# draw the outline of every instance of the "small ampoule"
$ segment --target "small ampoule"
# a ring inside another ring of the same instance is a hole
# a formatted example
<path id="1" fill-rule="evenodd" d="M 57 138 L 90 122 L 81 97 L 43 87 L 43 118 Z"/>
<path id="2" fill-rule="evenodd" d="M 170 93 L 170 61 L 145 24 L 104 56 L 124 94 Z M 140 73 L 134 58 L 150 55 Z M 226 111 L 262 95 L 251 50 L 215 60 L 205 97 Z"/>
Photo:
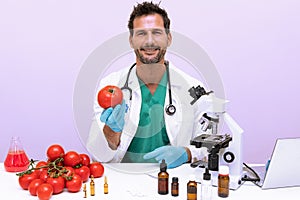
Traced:
<path id="1" fill-rule="evenodd" d="M 87 195 L 86 184 L 83 185 L 84 198 L 87 198 Z"/>
<path id="2" fill-rule="evenodd" d="M 104 194 L 108 194 L 108 187 L 107 178 L 105 175 L 104 180 Z"/>
<path id="3" fill-rule="evenodd" d="M 95 185 L 94 178 L 95 177 L 91 176 L 90 187 L 90 194 L 91 196 L 95 196 Z"/>

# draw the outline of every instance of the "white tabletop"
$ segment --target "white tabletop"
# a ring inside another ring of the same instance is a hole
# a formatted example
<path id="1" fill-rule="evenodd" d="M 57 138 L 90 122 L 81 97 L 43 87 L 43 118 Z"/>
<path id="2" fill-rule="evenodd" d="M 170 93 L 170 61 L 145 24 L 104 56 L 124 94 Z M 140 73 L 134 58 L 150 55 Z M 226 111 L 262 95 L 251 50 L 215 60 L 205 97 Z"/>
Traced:
<path id="1" fill-rule="evenodd" d="M 89 181 L 87 182 L 88 197 L 85 199 L 104 199 L 109 200 L 120 199 L 128 199 L 132 200 L 139 199 L 146 200 L 161 199 L 186 199 L 186 185 L 189 180 L 189 175 L 195 173 L 197 180 L 202 171 L 192 168 L 187 164 L 174 169 L 168 169 L 169 177 L 169 185 L 171 185 L 171 181 L 174 176 L 179 177 L 179 197 L 172 197 L 170 190 L 168 195 L 159 195 L 157 192 L 157 173 L 159 172 L 159 168 L 157 164 L 104 164 L 105 168 L 104 175 L 108 177 L 109 194 L 103 194 L 103 190 L 104 176 L 100 178 L 95 179 L 96 195 L 91 197 L 89 194 Z M 292 200 L 300 199 L 300 187 L 295 187 L 263 190 L 257 186 L 251 183 L 245 183 L 238 189 L 234 191 L 230 190 L 228 199 L 234 200 L 249 199 L 264 199 L 281 200 L 285 199 Z M 28 191 L 21 189 L 18 183 L 18 177 L 13 173 L 5 172 L 2 162 L 0 165 L 0 186 L 1 196 L 11 200 L 29 199 L 38 199 L 38 198 L 30 195 Z M 51 200 L 61 199 L 62 200 L 68 200 L 83 199 L 84 195 L 82 191 L 74 193 L 65 192 L 52 196 Z M 213 194 L 212 199 L 224 199 L 217 196 L 217 188 L 213 186 Z M 200 200 L 201 188 L 200 184 L 198 184 L 198 199 Z"/>

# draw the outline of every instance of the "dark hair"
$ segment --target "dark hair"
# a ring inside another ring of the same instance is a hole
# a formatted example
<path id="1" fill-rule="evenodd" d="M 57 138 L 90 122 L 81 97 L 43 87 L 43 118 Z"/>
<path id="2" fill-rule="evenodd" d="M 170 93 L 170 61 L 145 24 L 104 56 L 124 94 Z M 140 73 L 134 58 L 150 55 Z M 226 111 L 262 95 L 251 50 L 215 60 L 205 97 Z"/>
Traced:
<path id="1" fill-rule="evenodd" d="M 135 5 L 134 8 L 130 16 L 128 23 L 128 27 L 131 35 L 133 34 L 133 22 L 135 18 L 145 15 L 156 14 L 158 14 L 162 16 L 164 22 L 164 26 L 166 33 L 169 33 L 170 25 L 170 20 L 166 11 L 163 9 L 159 7 L 159 4 L 155 4 L 151 2 L 145 2 L 141 3 L 138 3 L 136 7 Z"/>

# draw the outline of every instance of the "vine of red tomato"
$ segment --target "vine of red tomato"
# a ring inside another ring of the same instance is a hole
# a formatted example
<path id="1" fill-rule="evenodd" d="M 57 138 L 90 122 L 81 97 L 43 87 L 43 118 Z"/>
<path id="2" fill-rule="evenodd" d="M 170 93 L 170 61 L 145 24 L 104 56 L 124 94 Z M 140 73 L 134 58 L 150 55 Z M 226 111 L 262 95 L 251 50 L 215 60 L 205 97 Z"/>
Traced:
<path id="1" fill-rule="evenodd" d="M 65 187 L 67 191 L 72 193 L 80 191 L 83 183 L 88 181 L 91 176 L 98 178 L 103 176 L 104 172 L 104 166 L 99 162 L 91 162 L 90 158 L 87 154 L 81 153 L 74 151 L 65 151 L 63 147 L 59 144 L 52 144 L 46 149 L 47 160 L 37 162 L 32 159 L 30 160 L 30 164 L 27 170 L 15 175 L 19 176 L 18 181 L 21 188 L 28 191 L 33 196 L 37 196 L 41 200 L 46 200 L 50 199 L 53 194 L 58 194 L 63 192 Z"/>

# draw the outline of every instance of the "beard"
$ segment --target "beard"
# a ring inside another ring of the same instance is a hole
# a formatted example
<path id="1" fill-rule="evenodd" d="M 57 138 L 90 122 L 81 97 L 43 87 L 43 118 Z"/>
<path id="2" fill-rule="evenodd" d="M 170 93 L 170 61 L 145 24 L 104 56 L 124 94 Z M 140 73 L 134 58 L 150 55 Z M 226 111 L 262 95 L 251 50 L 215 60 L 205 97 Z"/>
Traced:
<path id="1" fill-rule="evenodd" d="M 135 52 L 136 55 L 139 60 L 144 64 L 152 64 L 159 63 L 163 58 L 166 52 L 166 50 L 164 49 L 159 48 L 161 47 L 156 47 L 150 46 L 152 47 L 143 47 L 139 49 L 136 49 Z M 140 51 L 144 49 L 148 49 L 146 48 L 150 49 L 148 48 L 154 49 L 158 49 L 159 52 L 158 52 L 156 56 L 152 58 L 148 58 L 144 57 Z"/>

